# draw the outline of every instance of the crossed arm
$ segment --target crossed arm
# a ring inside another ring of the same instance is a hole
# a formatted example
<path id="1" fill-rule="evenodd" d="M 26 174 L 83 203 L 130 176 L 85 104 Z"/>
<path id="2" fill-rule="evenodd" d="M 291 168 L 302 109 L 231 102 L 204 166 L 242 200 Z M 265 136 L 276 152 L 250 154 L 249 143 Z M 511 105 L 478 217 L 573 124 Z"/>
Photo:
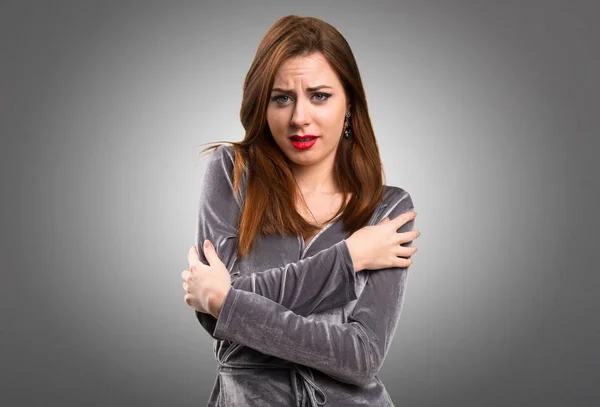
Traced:
<path id="1" fill-rule="evenodd" d="M 197 222 L 198 226 L 196 240 L 197 247 L 201 248 L 203 240 L 208 239 L 213 243 L 221 261 L 225 264 L 231 275 L 232 288 L 257 294 L 279 304 L 298 315 L 305 316 L 339 306 L 356 299 L 354 266 L 348 247 L 344 240 L 312 256 L 284 266 L 263 270 L 257 270 L 248 275 L 241 276 L 237 262 L 237 222 L 240 215 L 240 205 L 235 196 L 233 189 L 233 158 L 225 148 L 220 146 L 211 154 L 201 184 L 200 198 Z M 214 331 L 217 320 L 211 315 L 196 311 L 197 318 L 206 331 L 214 338 Z M 203 251 L 199 249 L 198 253 L 200 261 L 207 264 Z"/>
<path id="2" fill-rule="evenodd" d="M 352 262 L 344 240 L 312 257 L 282 267 L 254 273 L 245 277 L 236 276 L 234 248 L 234 224 L 223 220 L 235 218 L 222 217 L 222 211 L 234 213 L 235 207 L 219 208 L 219 217 L 208 199 L 200 203 L 198 242 L 208 239 L 214 242 L 220 258 L 232 273 L 232 287 L 225 298 L 218 319 L 206 314 L 195 312 L 200 322 L 213 338 L 229 340 L 273 356 L 317 369 L 341 381 L 359 386 L 367 385 L 379 371 L 390 347 L 403 305 L 408 269 L 399 267 L 382 269 L 369 273 L 368 280 L 347 323 L 342 324 L 307 319 L 307 314 L 335 305 L 339 305 L 356 298 L 351 277 Z M 386 216 L 393 218 L 414 209 L 411 196 L 405 191 L 397 187 L 395 200 Z M 220 182 L 223 172 L 227 173 L 230 156 L 217 155 L 207 169 L 205 181 Z M 413 230 L 414 220 L 404 224 L 398 232 Z M 411 246 L 410 241 L 402 246 Z"/>

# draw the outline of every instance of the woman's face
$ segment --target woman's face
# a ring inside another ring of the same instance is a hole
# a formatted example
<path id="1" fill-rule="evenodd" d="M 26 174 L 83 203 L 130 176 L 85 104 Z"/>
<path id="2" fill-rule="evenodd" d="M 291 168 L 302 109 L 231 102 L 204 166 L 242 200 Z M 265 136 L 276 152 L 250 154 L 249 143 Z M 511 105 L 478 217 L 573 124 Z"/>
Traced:
<path id="1" fill-rule="evenodd" d="M 349 108 L 343 86 L 336 74 L 320 52 L 305 56 L 294 57 L 285 61 L 277 71 L 267 110 L 267 122 L 275 141 L 286 156 L 294 163 L 304 166 L 310 166 L 328 161 L 333 165 L 336 150 L 341 138 L 344 125 L 345 115 Z M 292 138 L 294 135 L 301 136 L 311 135 L 316 137 L 314 144 L 297 142 Z M 306 149 L 307 144 L 313 146 Z"/>

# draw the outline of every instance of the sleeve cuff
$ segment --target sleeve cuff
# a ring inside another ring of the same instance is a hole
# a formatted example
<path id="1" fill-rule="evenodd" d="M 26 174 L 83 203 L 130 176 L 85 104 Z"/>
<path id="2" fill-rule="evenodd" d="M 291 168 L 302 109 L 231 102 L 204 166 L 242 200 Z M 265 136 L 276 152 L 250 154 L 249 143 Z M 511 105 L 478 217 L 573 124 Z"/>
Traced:
<path id="1" fill-rule="evenodd" d="M 356 292 L 356 272 L 354 271 L 354 267 L 351 255 L 345 239 L 337 244 L 338 249 L 346 267 L 346 272 L 345 274 L 348 280 L 347 289 L 347 300 L 350 301 L 354 300 L 358 298 Z"/>
<path id="2" fill-rule="evenodd" d="M 222 339 L 228 340 L 228 329 L 231 318 L 235 311 L 235 306 L 238 299 L 240 290 L 231 287 L 223 302 L 221 310 L 218 318 L 217 318 L 213 336 L 217 338 Z"/>

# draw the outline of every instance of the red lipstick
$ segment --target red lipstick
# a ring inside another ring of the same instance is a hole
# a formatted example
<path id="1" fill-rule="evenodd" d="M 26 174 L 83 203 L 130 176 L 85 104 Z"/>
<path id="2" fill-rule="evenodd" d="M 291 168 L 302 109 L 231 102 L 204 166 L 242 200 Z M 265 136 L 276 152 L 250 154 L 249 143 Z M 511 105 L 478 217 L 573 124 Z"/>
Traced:
<path id="1" fill-rule="evenodd" d="M 290 137 L 290 138 L 292 145 L 297 149 L 301 150 L 305 150 L 311 148 L 316 142 L 318 138 L 317 136 L 311 135 L 306 135 L 302 136 L 298 135 L 294 135 Z"/>

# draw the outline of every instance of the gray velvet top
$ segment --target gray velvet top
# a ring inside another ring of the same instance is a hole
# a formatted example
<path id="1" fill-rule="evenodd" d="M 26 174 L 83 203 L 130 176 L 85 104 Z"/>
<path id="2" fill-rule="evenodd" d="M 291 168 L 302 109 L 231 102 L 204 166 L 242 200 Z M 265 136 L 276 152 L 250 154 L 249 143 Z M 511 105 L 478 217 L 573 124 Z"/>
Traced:
<path id="1" fill-rule="evenodd" d="M 389 349 L 401 312 L 407 279 L 407 268 L 391 268 L 355 273 L 350 253 L 345 240 L 351 235 L 343 230 L 340 216 L 326 226 L 305 246 L 301 235 L 256 236 L 253 250 L 246 257 L 237 257 L 238 223 L 245 192 L 246 177 L 242 180 L 241 195 L 234 194 L 232 176 L 234 160 L 233 147 L 222 144 L 210 153 L 201 184 L 196 244 L 201 262 L 208 264 L 202 250 L 203 240 L 209 239 L 231 274 L 232 286 L 224 301 L 219 318 L 195 311 L 198 321 L 214 339 L 213 348 L 219 366 L 208 406 L 234 407 L 297 406 L 394 406 L 378 374 Z M 391 219 L 414 208 L 410 195 L 399 187 L 385 186 L 384 198 L 372 215 L 368 225 L 376 225 L 387 215 Z M 412 230 L 414 221 L 409 221 L 398 232 Z"/>

